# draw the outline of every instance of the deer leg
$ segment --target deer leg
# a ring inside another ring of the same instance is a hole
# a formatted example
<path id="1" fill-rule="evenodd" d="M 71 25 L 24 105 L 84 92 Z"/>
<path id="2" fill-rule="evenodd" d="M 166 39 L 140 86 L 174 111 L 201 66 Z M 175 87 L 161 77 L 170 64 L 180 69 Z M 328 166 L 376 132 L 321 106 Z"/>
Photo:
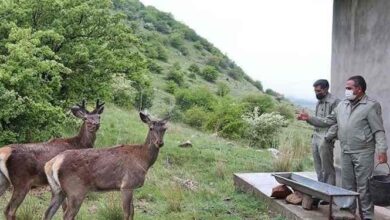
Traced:
<path id="1" fill-rule="evenodd" d="M 52 219 L 58 209 L 65 198 L 65 194 L 61 191 L 53 193 L 52 192 L 52 197 L 51 202 L 48 209 L 46 210 L 44 220 L 48 220 Z"/>
<path id="2" fill-rule="evenodd" d="M 121 189 L 122 199 L 122 206 L 124 213 L 124 220 L 133 220 L 134 214 L 133 197 L 133 190 L 131 189 Z"/>
<path id="3" fill-rule="evenodd" d="M 67 199 L 65 198 L 62 204 L 62 209 L 64 214 L 67 208 Z"/>
<path id="4" fill-rule="evenodd" d="M 86 193 L 82 193 L 84 194 L 74 195 L 68 195 L 67 198 L 67 208 L 64 214 L 64 220 L 74 220 L 74 219 L 78 212 L 85 197 Z"/>
<path id="5" fill-rule="evenodd" d="M 0 198 L 9 187 L 9 182 L 6 178 L 5 175 L 2 174 L 0 170 Z"/>
<path id="6" fill-rule="evenodd" d="M 23 201 L 30 189 L 30 184 L 25 184 L 27 185 L 19 186 L 14 186 L 14 188 L 12 196 L 5 210 L 6 219 L 9 220 L 14 220 L 16 219 L 15 215 L 18 208 Z"/>

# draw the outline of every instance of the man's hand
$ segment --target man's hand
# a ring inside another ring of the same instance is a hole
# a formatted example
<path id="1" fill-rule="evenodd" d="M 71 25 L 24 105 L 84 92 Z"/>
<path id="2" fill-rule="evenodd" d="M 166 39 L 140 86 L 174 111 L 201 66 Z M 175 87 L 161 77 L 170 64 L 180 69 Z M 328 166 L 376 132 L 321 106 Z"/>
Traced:
<path id="1" fill-rule="evenodd" d="M 307 121 L 309 118 L 309 114 L 306 112 L 302 111 L 298 114 L 297 119 L 298 120 Z"/>
<path id="2" fill-rule="evenodd" d="M 378 158 L 378 160 L 380 164 L 385 163 L 387 163 L 387 153 L 379 153 Z"/>

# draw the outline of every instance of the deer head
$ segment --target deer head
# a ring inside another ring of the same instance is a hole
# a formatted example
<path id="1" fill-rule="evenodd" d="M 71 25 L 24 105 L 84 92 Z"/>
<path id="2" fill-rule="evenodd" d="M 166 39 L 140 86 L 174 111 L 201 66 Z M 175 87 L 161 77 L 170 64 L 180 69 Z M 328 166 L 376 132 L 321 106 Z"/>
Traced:
<path id="1" fill-rule="evenodd" d="M 161 148 L 164 144 L 164 140 L 163 139 L 165 132 L 167 129 L 166 123 L 167 123 L 169 119 L 168 118 L 161 120 L 152 120 L 149 115 L 143 112 L 139 112 L 141 120 L 149 126 L 148 138 L 147 142 L 151 144 L 157 148 Z"/>
<path id="2" fill-rule="evenodd" d="M 71 108 L 72 113 L 77 117 L 82 119 L 84 122 L 86 126 L 86 128 L 89 132 L 93 132 L 98 130 L 100 126 L 100 115 L 104 110 L 104 101 L 103 103 L 99 103 L 99 98 L 96 102 L 96 106 L 94 110 L 90 112 L 86 109 L 85 105 L 86 103 L 84 99 L 81 104 L 82 105 L 78 104 L 76 105 Z"/>

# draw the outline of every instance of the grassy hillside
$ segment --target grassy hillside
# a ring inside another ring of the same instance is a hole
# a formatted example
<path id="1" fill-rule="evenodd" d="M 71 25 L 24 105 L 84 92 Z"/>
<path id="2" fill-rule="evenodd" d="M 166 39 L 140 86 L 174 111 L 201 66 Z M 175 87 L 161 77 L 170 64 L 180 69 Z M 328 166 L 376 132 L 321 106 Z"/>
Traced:
<path id="1" fill-rule="evenodd" d="M 276 216 L 270 214 L 262 202 L 251 196 L 234 190 L 232 176 L 233 172 L 262 172 L 273 171 L 280 168 L 281 163 L 276 163 L 268 151 L 249 148 L 237 142 L 228 141 L 210 134 L 205 134 L 181 124 L 170 123 L 165 138 L 165 145 L 162 149 L 155 165 L 150 169 L 144 186 L 135 192 L 135 219 L 268 219 L 272 219 Z M 138 113 L 134 111 L 127 111 L 109 104 L 103 114 L 96 145 L 100 148 L 121 143 L 142 143 L 147 133 L 147 126 L 138 119 Z M 120 196 L 116 191 L 108 193 L 91 193 L 85 201 L 78 216 L 78 219 L 121 219 Z M 304 150 L 301 155 L 292 155 L 290 159 L 282 158 L 285 167 L 298 167 L 298 169 L 306 169 L 311 166 L 308 157 L 308 138 L 310 130 L 305 129 L 287 128 L 282 131 L 282 144 L 290 153 Z M 31 220 L 40 219 L 49 202 L 50 195 L 49 191 L 37 190 L 30 194 L 18 212 L 18 219 L 27 219 Z M 179 148 L 178 143 L 189 139 L 193 144 L 193 148 Z M 0 198 L 0 209 L 3 209 L 10 196 L 9 192 L 4 196 Z M 70 129 L 65 136 L 73 135 L 76 130 Z M 287 163 L 295 157 L 297 163 Z M 60 219 L 62 211 L 55 218 Z M 4 218 L 1 214 L 0 219 Z"/>
<path id="2" fill-rule="evenodd" d="M 218 83 L 224 83 L 229 87 L 231 96 L 238 99 L 249 93 L 262 93 L 262 86 L 260 81 L 254 81 L 233 61 L 205 39 L 198 35 L 189 27 L 175 20 L 171 14 L 162 12 L 151 6 L 146 7 L 137 0 L 120 1 L 114 1 L 117 12 L 125 13 L 129 24 L 137 37 L 141 39 L 144 46 L 141 51 L 148 59 L 152 82 L 155 93 L 154 108 L 160 108 L 160 99 L 171 96 L 166 90 L 167 84 L 174 79 L 169 79 L 169 75 L 173 68 L 178 67 L 183 78 L 181 83 L 176 83 L 177 87 L 189 88 L 203 86 L 207 87 L 212 91 L 216 92 Z M 216 79 L 211 82 L 203 77 L 202 72 L 206 67 L 215 68 L 217 75 Z"/>

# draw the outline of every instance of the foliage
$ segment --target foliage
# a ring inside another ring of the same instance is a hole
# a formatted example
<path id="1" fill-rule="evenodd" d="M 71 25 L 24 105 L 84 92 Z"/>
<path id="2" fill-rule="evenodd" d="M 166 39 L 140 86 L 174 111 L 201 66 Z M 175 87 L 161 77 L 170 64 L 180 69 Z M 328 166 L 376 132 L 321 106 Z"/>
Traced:
<path id="1" fill-rule="evenodd" d="M 125 76 L 119 74 L 115 77 L 113 82 L 112 87 L 113 102 L 119 106 L 128 108 L 136 105 L 135 100 L 135 99 L 137 95 L 137 91 L 131 85 L 132 83 L 133 82 L 125 78 Z"/>
<path id="2" fill-rule="evenodd" d="M 244 133 L 244 121 L 240 118 L 244 111 L 243 105 L 235 103 L 229 98 L 225 98 L 223 99 L 219 99 L 217 103 L 214 105 L 213 110 L 214 110 L 210 115 L 206 125 L 206 128 L 214 132 L 217 132 L 220 136 L 229 138 L 233 139 L 237 139 L 241 138 Z"/>
<path id="3" fill-rule="evenodd" d="M 250 146 L 255 147 L 266 148 L 271 147 L 276 139 L 276 134 L 281 127 L 287 126 L 287 122 L 284 117 L 274 112 L 261 114 L 258 107 L 255 107 L 253 112 L 247 113 L 242 116 L 243 120 L 245 121 L 248 126 L 246 132 L 247 136 L 250 141 Z"/>
<path id="4" fill-rule="evenodd" d="M 275 111 L 277 112 L 285 118 L 289 120 L 293 120 L 295 117 L 295 109 L 293 105 L 285 102 L 280 102 L 276 107 Z"/>
<path id="5" fill-rule="evenodd" d="M 182 70 L 181 69 L 180 65 L 177 63 L 175 63 L 170 69 L 167 75 L 166 79 L 175 82 L 178 86 L 183 85 L 184 81 L 184 74 Z"/>
<path id="6" fill-rule="evenodd" d="M 271 89 L 266 89 L 265 93 L 267 94 L 275 97 L 279 95 L 280 94 L 275 91 Z"/>
<path id="7" fill-rule="evenodd" d="M 263 87 L 261 82 L 257 80 L 257 82 L 256 80 L 253 84 L 259 91 L 263 91 Z"/>
<path id="8" fill-rule="evenodd" d="M 201 72 L 201 71 L 198 65 L 194 64 L 191 64 L 188 69 L 188 71 L 192 72 L 190 73 L 200 74 Z"/>
<path id="9" fill-rule="evenodd" d="M 193 127 L 198 128 L 202 128 L 205 124 L 208 119 L 208 115 L 209 113 L 205 111 L 202 107 L 196 106 L 194 106 L 189 109 L 185 111 L 183 119 L 185 123 Z"/>
<path id="10" fill-rule="evenodd" d="M 250 95 L 246 95 L 242 100 L 242 101 L 244 104 L 247 111 L 253 111 L 254 108 L 257 107 L 261 114 L 262 113 L 268 113 L 273 111 L 275 107 L 275 103 L 273 99 L 270 96 L 261 94 L 248 94 Z"/>
<path id="11" fill-rule="evenodd" d="M 207 110 L 211 110 L 213 105 L 216 101 L 216 97 L 206 88 L 200 87 L 201 88 L 187 89 L 182 89 L 178 90 L 175 94 L 176 104 L 179 108 L 185 111 L 185 110 L 189 109 L 194 106 L 202 107 L 203 108 Z"/>
<path id="12" fill-rule="evenodd" d="M 217 95 L 223 97 L 227 95 L 230 91 L 230 89 L 228 85 L 226 83 L 222 82 L 218 82 L 217 85 Z"/>
<path id="13" fill-rule="evenodd" d="M 163 72 L 163 68 L 160 65 L 153 61 L 149 61 L 148 68 L 150 72 L 157 74 L 161 74 Z"/>
<path id="14" fill-rule="evenodd" d="M 171 80 L 169 80 L 168 82 L 167 80 L 165 87 L 165 91 L 171 94 L 174 94 L 178 87 L 176 82 Z"/>
<path id="15" fill-rule="evenodd" d="M 47 139 L 51 136 L 57 136 L 65 117 L 64 111 L 67 111 L 69 106 L 82 98 L 91 99 L 101 98 L 107 100 L 113 97 L 111 89 L 114 74 L 123 74 L 127 80 L 131 80 L 138 93 L 134 103 L 144 107 L 150 105 L 153 93 L 147 73 L 148 73 L 146 60 L 139 52 L 139 41 L 134 35 L 130 27 L 123 22 L 123 15 L 116 13 L 112 13 L 113 6 L 110 0 L 87 1 L 79 0 L 49 1 L 50 0 L 34 1 L 0 1 L 0 16 L 2 20 L 0 27 L 0 85 L 2 104 L 0 120 L 1 128 L 0 143 L 34 141 Z"/>
<path id="16" fill-rule="evenodd" d="M 206 80 L 210 82 L 214 82 L 217 78 L 219 74 L 218 73 L 217 69 L 215 67 L 211 66 L 206 66 L 202 71 L 200 74 L 201 74 L 201 78 L 202 77 Z"/>

